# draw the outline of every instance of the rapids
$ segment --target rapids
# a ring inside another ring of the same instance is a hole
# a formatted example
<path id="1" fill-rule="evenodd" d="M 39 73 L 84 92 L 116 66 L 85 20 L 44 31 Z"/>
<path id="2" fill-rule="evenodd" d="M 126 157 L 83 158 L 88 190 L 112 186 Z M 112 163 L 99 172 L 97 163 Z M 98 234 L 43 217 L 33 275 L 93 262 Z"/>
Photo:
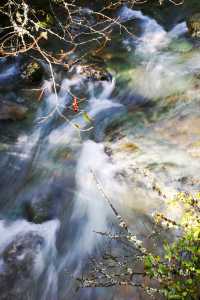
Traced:
<path id="1" fill-rule="evenodd" d="M 118 230 L 117 221 L 108 203 L 97 186 L 94 175 L 114 206 L 127 221 L 132 231 L 141 238 L 151 231 L 151 216 L 157 210 L 164 211 L 171 216 L 178 217 L 179 212 L 166 209 L 165 200 L 152 188 L 154 184 L 158 185 L 164 195 L 170 198 L 179 190 L 195 191 L 199 189 L 200 181 L 198 174 L 200 166 L 200 149 L 199 145 L 200 121 L 199 110 L 200 98 L 198 76 L 200 69 L 200 52 L 187 36 L 186 22 L 178 24 L 168 32 L 154 20 L 138 11 L 125 7 L 119 11 L 119 18 L 124 22 L 136 19 L 142 31 L 137 37 L 121 36 L 121 46 L 125 54 L 123 63 L 119 60 L 119 72 L 110 60 L 109 65 L 114 78 L 111 82 L 87 82 L 78 74 L 63 79 L 58 95 L 53 94 L 52 82 L 44 82 L 45 98 L 34 119 L 31 131 L 19 135 L 16 141 L 0 152 L 0 189 L 1 193 L 0 246 L 0 281 L 6 269 L 12 267 L 4 261 L 9 244 L 18 239 L 22 241 L 20 255 L 15 257 L 17 266 L 20 260 L 25 264 L 30 264 L 30 282 L 24 283 L 25 274 L 13 284 L 1 284 L 0 299 L 35 300 L 89 300 L 134 299 L 142 299 L 133 291 L 114 288 L 110 289 L 81 289 L 76 291 L 77 286 L 76 277 L 81 276 L 82 272 L 87 270 L 87 263 L 91 256 L 100 256 L 107 244 L 107 240 L 96 233 Z M 71 89 L 79 91 L 84 90 L 88 97 L 84 104 L 84 110 L 92 121 L 88 120 L 80 113 L 74 114 L 70 111 L 68 120 L 63 119 L 64 110 L 72 102 Z M 18 65 L 12 64 L 0 72 L 0 84 L 4 83 L 9 77 L 15 77 L 18 71 Z M 39 242 L 27 249 L 23 244 L 33 233 L 41 238 Z M 115 62 L 119 53 L 112 54 Z"/>

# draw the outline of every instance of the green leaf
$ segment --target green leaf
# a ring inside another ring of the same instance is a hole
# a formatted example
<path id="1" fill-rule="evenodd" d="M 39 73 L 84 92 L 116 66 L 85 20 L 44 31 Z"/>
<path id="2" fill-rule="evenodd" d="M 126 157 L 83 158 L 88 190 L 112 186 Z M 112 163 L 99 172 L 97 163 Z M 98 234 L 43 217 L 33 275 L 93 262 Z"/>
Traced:
<path id="1" fill-rule="evenodd" d="M 91 123 L 92 122 L 92 118 L 88 115 L 88 113 L 84 111 L 83 114 L 83 118 L 86 122 Z"/>

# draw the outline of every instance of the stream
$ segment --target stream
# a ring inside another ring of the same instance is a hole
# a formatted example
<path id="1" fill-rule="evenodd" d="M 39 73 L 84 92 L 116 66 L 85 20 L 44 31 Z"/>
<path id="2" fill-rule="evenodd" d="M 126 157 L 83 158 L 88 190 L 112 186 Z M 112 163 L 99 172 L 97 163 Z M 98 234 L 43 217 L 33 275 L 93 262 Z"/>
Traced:
<path id="1" fill-rule="evenodd" d="M 53 93 L 52 82 L 44 81 L 45 97 L 32 121 L 31 128 L 20 133 L 12 144 L 2 143 L 0 147 L 0 190 L 1 194 L 0 211 L 0 300 L 7 300 L 116 300 L 145 299 L 138 292 L 131 288 L 95 288 L 77 289 L 78 285 L 76 278 L 87 272 L 88 262 L 92 256 L 100 257 L 108 244 L 108 240 L 95 232 L 116 232 L 118 228 L 116 217 L 98 186 L 97 181 L 116 209 L 127 222 L 130 228 L 139 238 L 144 239 L 152 231 L 152 216 L 155 211 L 161 211 L 173 218 L 180 217 L 180 211 L 168 208 L 165 199 L 170 199 L 179 191 L 196 192 L 200 187 L 199 169 L 200 165 L 200 78 L 200 55 L 199 48 L 189 36 L 185 22 L 180 23 L 168 32 L 154 20 L 138 11 L 124 7 L 118 12 L 121 22 L 136 22 L 140 32 L 133 36 L 116 34 L 110 48 L 105 49 L 104 55 L 113 78 L 111 81 L 94 82 L 86 81 L 78 72 L 63 80 L 57 95 Z M 65 110 L 72 102 L 71 90 L 74 94 L 83 91 L 86 98 L 83 104 L 84 114 L 71 111 L 65 115 Z M 3 68 L 0 74 L 0 83 L 4 85 L 7 79 L 18 75 L 18 67 L 17 63 Z M 64 116 L 69 116 L 69 120 L 65 120 Z"/>

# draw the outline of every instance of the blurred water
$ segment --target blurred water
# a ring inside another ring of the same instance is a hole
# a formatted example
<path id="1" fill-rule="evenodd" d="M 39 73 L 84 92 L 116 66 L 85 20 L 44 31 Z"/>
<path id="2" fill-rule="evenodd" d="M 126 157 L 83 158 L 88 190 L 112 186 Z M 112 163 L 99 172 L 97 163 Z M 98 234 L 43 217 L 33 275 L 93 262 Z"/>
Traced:
<path id="1" fill-rule="evenodd" d="M 132 110 L 114 94 L 117 82 L 87 82 L 79 75 L 64 79 L 57 95 L 53 90 L 51 81 L 44 82 L 45 98 L 36 116 L 31 134 L 19 136 L 15 144 L 11 146 L 1 159 L 0 170 L 2 170 L 0 187 L 2 195 L 0 229 L 1 240 L 0 247 L 0 256 L 5 249 L 18 235 L 33 232 L 38 234 L 45 240 L 45 245 L 36 257 L 34 270 L 37 274 L 36 279 L 37 283 L 32 300 L 97 299 L 120 299 L 130 299 L 131 292 L 125 296 L 124 291 L 98 289 L 81 290 L 75 294 L 76 284 L 75 277 L 83 272 L 91 255 L 99 255 L 106 240 L 100 237 L 95 231 L 103 232 L 117 229 L 116 219 L 109 205 L 98 186 L 97 181 L 116 208 L 127 220 L 134 233 L 142 236 L 152 230 L 148 222 L 153 212 L 158 209 L 166 210 L 164 200 L 152 189 L 153 183 L 159 184 L 164 194 L 170 197 L 183 188 L 183 177 L 190 181 L 198 172 L 200 165 L 198 153 L 189 151 L 187 147 L 198 140 L 199 116 L 198 112 L 199 98 L 196 94 L 194 79 L 200 69 L 200 59 L 198 51 L 191 45 L 191 50 L 184 52 L 172 44 L 182 39 L 187 31 L 185 22 L 178 24 L 168 33 L 156 21 L 136 11 L 124 7 L 119 13 L 121 21 L 138 19 L 143 33 L 135 39 L 122 37 L 122 42 L 127 48 L 127 59 L 130 63 L 127 73 L 118 76 L 130 76 L 126 87 L 129 91 L 130 102 L 136 103 L 134 98 L 145 99 L 145 106 L 139 112 Z M 53 198 L 52 221 L 47 220 L 40 224 L 25 220 L 21 211 L 24 203 L 34 201 L 39 202 L 44 200 L 50 205 Z M 85 100 L 82 111 L 75 114 L 71 109 L 74 89 L 80 92 L 84 89 Z M 15 66 L 10 66 L 0 77 L 0 81 L 15 73 Z M 14 220 L 5 221 L 14 210 L 19 210 Z M 139 63 L 133 67 L 130 60 L 139 56 Z M 113 127 L 110 134 L 107 129 L 118 121 L 118 128 Z M 179 212 L 167 210 L 170 216 L 177 216 Z M 186 188 L 196 188 L 195 183 Z M 182 97 L 187 100 L 179 101 Z"/>

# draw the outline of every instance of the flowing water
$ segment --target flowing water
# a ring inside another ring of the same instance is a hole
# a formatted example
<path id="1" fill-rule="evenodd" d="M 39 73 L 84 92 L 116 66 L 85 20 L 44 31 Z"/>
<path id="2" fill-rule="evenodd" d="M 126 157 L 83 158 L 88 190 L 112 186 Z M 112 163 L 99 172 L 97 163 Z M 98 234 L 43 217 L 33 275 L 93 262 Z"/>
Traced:
<path id="1" fill-rule="evenodd" d="M 112 54 L 108 64 L 114 75 L 112 82 L 86 82 L 79 74 L 63 79 L 58 95 L 53 94 L 52 82 L 44 82 L 45 97 L 36 115 L 31 129 L 18 136 L 15 142 L 1 151 L 0 169 L 1 209 L 0 232 L 0 288 L 0 299 L 62 300 L 67 299 L 134 299 L 143 299 L 135 291 L 120 289 L 77 289 L 76 278 L 87 270 L 87 262 L 92 255 L 100 256 L 108 241 L 95 232 L 117 231 L 117 221 L 109 205 L 98 186 L 98 182 L 117 210 L 127 221 L 132 231 L 143 239 L 151 230 L 151 216 L 157 210 L 164 211 L 172 217 L 178 217 L 180 211 L 170 211 L 166 206 L 163 195 L 170 198 L 179 190 L 198 191 L 200 184 L 198 172 L 200 165 L 200 129 L 199 106 L 200 102 L 199 89 L 200 53 L 198 47 L 187 37 L 187 28 L 184 22 L 176 25 L 169 33 L 155 21 L 139 12 L 124 7 L 119 13 L 122 22 L 136 20 L 139 25 L 141 33 L 136 37 L 124 35 L 120 36 L 122 53 L 116 51 Z M 85 114 L 70 112 L 65 114 L 66 107 L 70 105 L 72 100 L 71 93 L 83 91 L 87 98 L 83 103 Z M 0 75 L 1 82 L 17 75 L 19 66 L 11 64 Z M 160 193 L 155 190 L 155 186 L 159 187 Z M 64 120 L 63 114 L 71 120 Z"/>

